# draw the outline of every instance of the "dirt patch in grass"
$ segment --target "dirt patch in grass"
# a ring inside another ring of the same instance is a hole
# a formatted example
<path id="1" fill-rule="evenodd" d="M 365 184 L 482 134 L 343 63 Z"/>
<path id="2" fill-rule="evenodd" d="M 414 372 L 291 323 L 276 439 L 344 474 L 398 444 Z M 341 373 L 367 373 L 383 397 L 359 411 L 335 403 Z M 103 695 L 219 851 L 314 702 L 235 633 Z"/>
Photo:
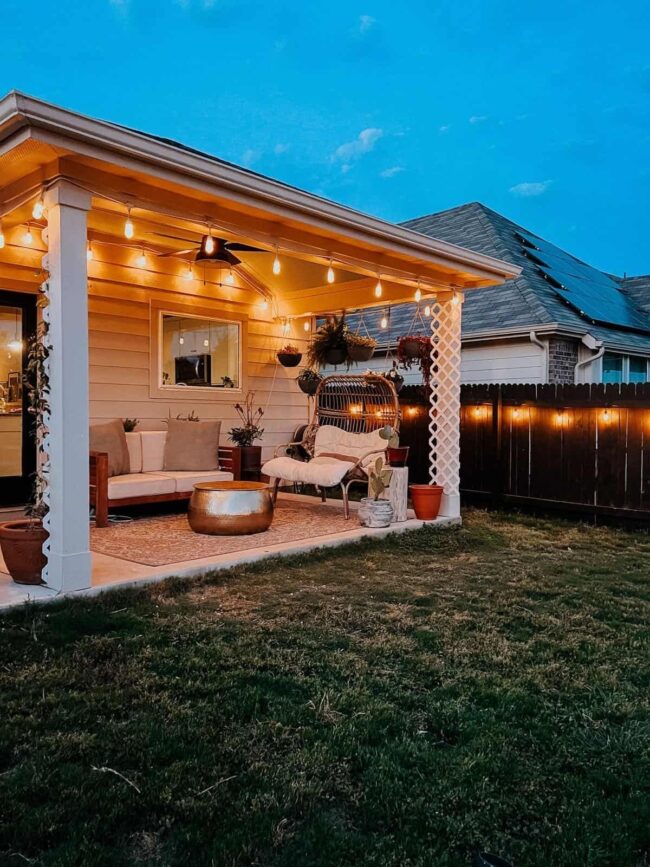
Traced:
<path id="1" fill-rule="evenodd" d="M 442 532 L 429 529 L 384 540 L 241 568 L 196 581 L 171 581 L 155 587 L 8 613 L 0 623 L 0 863 L 52 865 L 210 865 L 426 867 L 468 865 L 475 848 L 495 850 L 518 867 L 637 866 L 648 864 L 649 792 L 648 634 L 650 543 L 648 535 L 511 515 L 471 511 L 462 528 Z"/>

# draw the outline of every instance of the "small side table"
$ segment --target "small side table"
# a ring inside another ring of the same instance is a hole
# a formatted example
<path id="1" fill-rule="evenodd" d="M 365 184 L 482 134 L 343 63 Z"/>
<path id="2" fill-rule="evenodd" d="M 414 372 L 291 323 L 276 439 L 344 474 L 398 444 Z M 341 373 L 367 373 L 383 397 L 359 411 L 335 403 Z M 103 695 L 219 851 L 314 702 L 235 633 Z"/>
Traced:
<path id="1" fill-rule="evenodd" d="M 379 498 L 389 500 L 393 508 L 394 517 L 393 522 L 402 522 L 407 520 L 408 478 L 408 467 L 397 467 L 391 468 L 392 472 L 391 482 L 388 488 Z M 368 497 L 375 496 L 368 485 Z"/>

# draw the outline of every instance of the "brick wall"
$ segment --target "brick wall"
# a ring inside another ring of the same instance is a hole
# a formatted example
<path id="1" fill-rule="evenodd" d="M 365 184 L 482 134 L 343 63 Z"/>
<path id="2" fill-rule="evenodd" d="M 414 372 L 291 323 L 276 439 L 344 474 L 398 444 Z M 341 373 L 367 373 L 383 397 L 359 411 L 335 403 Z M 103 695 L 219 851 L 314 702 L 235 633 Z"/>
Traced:
<path id="1" fill-rule="evenodd" d="M 578 350 L 578 342 L 569 340 L 556 338 L 552 338 L 549 342 L 548 353 L 549 351 L 549 383 L 566 384 L 574 384 L 575 364 L 579 361 Z"/>

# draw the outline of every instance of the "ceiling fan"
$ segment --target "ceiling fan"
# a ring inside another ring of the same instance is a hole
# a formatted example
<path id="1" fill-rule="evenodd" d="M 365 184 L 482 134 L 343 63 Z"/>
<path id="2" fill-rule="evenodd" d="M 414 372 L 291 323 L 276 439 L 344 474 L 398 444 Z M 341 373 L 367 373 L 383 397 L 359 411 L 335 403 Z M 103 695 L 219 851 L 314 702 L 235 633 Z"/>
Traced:
<path id="1" fill-rule="evenodd" d="M 161 254 L 161 257 L 184 256 L 191 253 L 195 254 L 195 261 L 213 262 L 224 267 L 233 267 L 239 265 L 241 261 L 234 252 L 268 253 L 269 251 L 241 243 L 231 242 L 224 238 L 216 237 L 211 234 L 202 235 L 200 245 L 192 246 L 187 249 Z M 154 235 L 188 243 L 193 243 L 188 239 L 162 233 L 153 232 Z"/>

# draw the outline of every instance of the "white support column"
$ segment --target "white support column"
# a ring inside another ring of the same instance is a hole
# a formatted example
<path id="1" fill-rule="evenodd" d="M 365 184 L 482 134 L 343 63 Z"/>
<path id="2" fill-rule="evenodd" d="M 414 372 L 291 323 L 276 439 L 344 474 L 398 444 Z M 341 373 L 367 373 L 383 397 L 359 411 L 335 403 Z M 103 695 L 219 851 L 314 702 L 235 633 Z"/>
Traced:
<path id="1" fill-rule="evenodd" d="M 47 499 L 50 509 L 45 521 L 50 533 L 47 552 L 48 563 L 43 577 L 49 586 L 65 592 L 89 587 L 91 582 L 91 555 L 89 550 L 88 371 L 88 300 L 86 248 L 87 242 L 87 213 L 90 208 L 90 195 L 64 181 L 60 181 L 46 192 L 48 252 L 43 265 L 49 272 L 47 317 L 49 321 L 49 337 L 50 416 L 44 445 L 47 458 Z"/>
<path id="2" fill-rule="evenodd" d="M 432 348 L 430 429 L 430 483 L 443 486 L 444 490 L 441 505 L 440 516 L 460 517 L 459 475 L 460 467 L 460 401 L 462 292 L 437 292 L 436 301 L 431 307 Z"/>

